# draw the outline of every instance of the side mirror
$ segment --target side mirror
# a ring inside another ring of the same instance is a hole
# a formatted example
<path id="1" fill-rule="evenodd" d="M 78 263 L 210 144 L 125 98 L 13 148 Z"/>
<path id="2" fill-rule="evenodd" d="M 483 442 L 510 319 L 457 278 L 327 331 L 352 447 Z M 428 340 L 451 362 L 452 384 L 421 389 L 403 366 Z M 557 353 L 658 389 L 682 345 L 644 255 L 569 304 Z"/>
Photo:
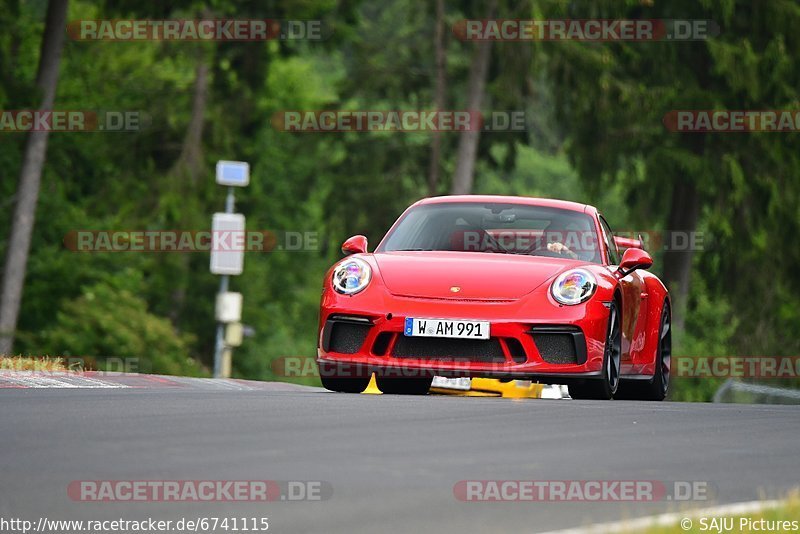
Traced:
<path id="1" fill-rule="evenodd" d="M 341 248 L 342 253 L 345 255 L 349 255 L 359 253 L 366 253 L 367 251 L 368 242 L 366 237 L 362 235 L 357 235 L 352 237 L 351 237 L 344 242 Z"/>
<path id="2" fill-rule="evenodd" d="M 653 263 L 652 257 L 644 250 L 637 248 L 630 248 L 624 251 L 619 267 L 619 271 L 623 274 L 620 276 L 625 276 L 638 269 L 649 269 Z"/>

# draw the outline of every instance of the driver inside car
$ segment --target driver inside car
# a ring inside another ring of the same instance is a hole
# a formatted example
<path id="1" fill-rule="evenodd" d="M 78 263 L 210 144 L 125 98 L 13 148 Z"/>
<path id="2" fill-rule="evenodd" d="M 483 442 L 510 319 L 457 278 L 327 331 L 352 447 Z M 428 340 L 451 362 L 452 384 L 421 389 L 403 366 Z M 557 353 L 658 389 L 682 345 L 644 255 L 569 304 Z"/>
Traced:
<path id="1" fill-rule="evenodd" d="M 545 229 L 542 234 L 542 239 L 546 246 L 547 251 L 566 257 L 573 259 L 579 259 L 578 254 L 569 248 L 566 243 L 568 241 L 570 233 L 574 233 L 574 230 L 569 230 L 557 220 L 553 220 Z"/>
<path id="2" fill-rule="evenodd" d="M 561 242 L 557 241 L 547 242 L 547 250 L 558 254 L 567 256 L 573 259 L 578 259 L 578 255 Z"/>

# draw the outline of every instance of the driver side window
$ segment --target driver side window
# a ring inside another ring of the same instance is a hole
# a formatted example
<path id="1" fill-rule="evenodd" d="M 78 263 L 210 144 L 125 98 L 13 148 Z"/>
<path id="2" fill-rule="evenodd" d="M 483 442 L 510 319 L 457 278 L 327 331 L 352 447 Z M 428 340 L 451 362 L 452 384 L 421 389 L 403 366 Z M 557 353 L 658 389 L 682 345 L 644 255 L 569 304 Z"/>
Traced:
<path id="1" fill-rule="evenodd" d="M 619 265 L 619 254 L 618 249 L 614 240 L 613 235 L 607 222 L 602 216 L 599 216 L 604 239 L 607 247 L 609 264 L 614 265 Z"/>

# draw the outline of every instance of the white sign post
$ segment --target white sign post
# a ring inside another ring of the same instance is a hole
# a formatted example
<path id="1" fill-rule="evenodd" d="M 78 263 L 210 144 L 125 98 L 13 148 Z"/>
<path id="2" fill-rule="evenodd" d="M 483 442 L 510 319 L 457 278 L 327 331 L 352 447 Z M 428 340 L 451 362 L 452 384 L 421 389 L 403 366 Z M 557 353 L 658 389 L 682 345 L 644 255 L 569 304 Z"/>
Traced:
<path id="1" fill-rule="evenodd" d="M 245 218 L 242 214 L 228 213 L 214 213 L 212 220 L 212 243 L 210 259 L 210 270 L 213 274 L 226 275 L 239 275 L 243 272 L 245 237 Z"/>
<path id="2" fill-rule="evenodd" d="M 231 348 L 225 344 L 225 325 L 229 323 L 238 323 L 241 318 L 242 294 L 228 291 L 229 283 L 229 276 L 241 274 L 243 270 L 245 238 L 245 215 L 234 213 L 235 196 L 233 187 L 246 187 L 249 183 L 249 164 L 245 162 L 219 161 L 216 166 L 216 183 L 228 186 L 225 213 L 215 213 L 212 218 L 212 241 L 210 263 L 210 272 L 221 275 L 215 310 L 215 316 L 217 327 L 214 360 L 214 378 L 230 375 L 230 361 Z"/>

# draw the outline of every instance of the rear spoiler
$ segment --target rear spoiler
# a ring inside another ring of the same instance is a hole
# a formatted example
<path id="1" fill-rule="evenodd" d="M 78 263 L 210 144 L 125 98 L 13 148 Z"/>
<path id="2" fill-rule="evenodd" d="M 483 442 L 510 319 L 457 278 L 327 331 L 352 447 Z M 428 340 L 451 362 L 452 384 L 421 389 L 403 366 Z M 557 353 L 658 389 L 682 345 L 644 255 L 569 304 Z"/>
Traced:
<path id="1" fill-rule="evenodd" d="M 632 248 L 644 249 L 643 244 L 641 239 L 636 239 L 625 237 L 618 236 L 614 236 L 614 240 L 617 246 L 617 247 L 625 249 Z"/>

